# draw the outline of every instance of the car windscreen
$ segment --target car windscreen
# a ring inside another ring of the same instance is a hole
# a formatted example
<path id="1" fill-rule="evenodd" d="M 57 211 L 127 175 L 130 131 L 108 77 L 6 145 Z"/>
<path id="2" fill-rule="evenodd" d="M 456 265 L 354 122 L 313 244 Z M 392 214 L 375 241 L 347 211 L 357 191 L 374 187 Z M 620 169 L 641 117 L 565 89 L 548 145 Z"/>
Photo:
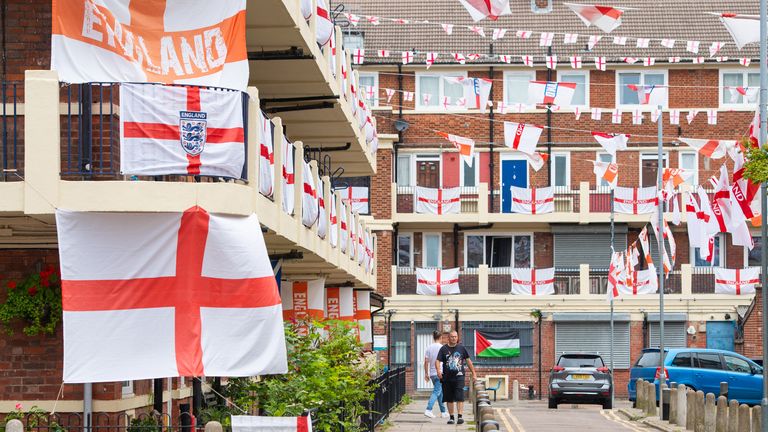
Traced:
<path id="1" fill-rule="evenodd" d="M 660 355 L 659 351 L 649 351 L 643 353 L 638 361 L 634 367 L 644 367 L 642 368 L 651 367 L 658 367 L 660 362 Z"/>
<path id="2" fill-rule="evenodd" d="M 565 356 L 561 356 L 558 363 L 558 366 L 568 368 L 591 367 L 603 367 L 604 363 L 601 357 L 593 355 L 569 355 Z"/>

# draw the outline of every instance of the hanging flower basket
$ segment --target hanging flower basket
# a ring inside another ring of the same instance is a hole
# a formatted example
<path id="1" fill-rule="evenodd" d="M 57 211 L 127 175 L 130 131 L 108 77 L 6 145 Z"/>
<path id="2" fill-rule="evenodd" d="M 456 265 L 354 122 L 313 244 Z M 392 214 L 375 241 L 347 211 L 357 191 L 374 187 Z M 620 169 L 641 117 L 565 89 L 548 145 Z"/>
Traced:
<path id="1" fill-rule="evenodd" d="M 62 304 L 60 274 L 54 266 L 49 266 L 38 273 L 32 273 L 20 281 L 12 280 L 6 280 L 2 286 L 7 292 L 7 297 L 4 303 L 0 304 L 0 324 L 8 334 L 13 334 L 13 322 L 22 321 L 26 324 L 23 330 L 24 334 L 31 336 L 42 334 L 53 334 L 62 317 Z"/>

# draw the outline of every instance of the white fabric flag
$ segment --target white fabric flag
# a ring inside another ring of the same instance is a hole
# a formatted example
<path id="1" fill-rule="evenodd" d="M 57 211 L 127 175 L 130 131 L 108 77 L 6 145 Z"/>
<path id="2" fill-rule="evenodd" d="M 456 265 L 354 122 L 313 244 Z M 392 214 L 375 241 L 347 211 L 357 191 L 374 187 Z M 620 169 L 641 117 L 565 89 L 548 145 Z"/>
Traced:
<path id="1" fill-rule="evenodd" d="M 312 432 L 312 422 L 310 416 L 288 417 L 249 416 L 244 415 L 232 415 L 231 420 L 232 432 Z"/>
<path id="2" fill-rule="evenodd" d="M 654 212 L 658 204 L 657 192 L 655 187 L 637 188 L 616 187 L 614 194 L 614 209 L 616 213 L 637 215 L 642 214 L 649 214 Z"/>
<path id="3" fill-rule="evenodd" d="M 504 122 L 505 145 L 510 148 L 517 150 L 532 156 L 535 152 L 537 144 L 543 130 L 543 127 L 530 124 L 511 122 Z"/>
<path id="4" fill-rule="evenodd" d="M 127 175 L 199 175 L 241 178 L 245 159 L 242 98 L 239 92 L 190 87 L 127 83 L 120 86 L 121 173 Z"/>
<path id="5" fill-rule="evenodd" d="M 324 183 L 321 178 L 317 178 L 317 183 L 316 192 L 317 190 L 318 206 L 319 211 L 318 214 L 318 228 L 317 233 L 320 238 L 325 238 L 327 234 L 328 230 L 328 220 L 326 219 L 327 211 L 327 200 L 326 202 Z"/>
<path id="6" fill-rule="evenodd" d="M 456 214 L 460 213 L 460 188 L 455 188 L 439 189 L 416 186 L 414 194 L 414 208 L 416 213 L 422 213 L 442 215 L 445 214 Z"/>
<path id="7" fill-rule="evenodd" d="M 318 202 L 316 185 L 313 178 L 310 165 L 304 160 L 302 176 L 303 177 L 302 204 L 302 224 L 308 228 L 313 226 L 317 221 L 319 213 L 318 206 Z"/>
<path id="8" fill-rule="evenodd" d="M 572 10 L 582 20 L 587 27 L 594 25 L 606 33 L 610 33 L 622 24 L 621 17 L 623 10 L 607 6 L 589 5 L 570 3 L 563 4 Z"/>
<path id="9" fill-rule="evenodd" d="M 454 77 L 444 78 L 449 82 L 462 85 L 464 98 L 467 102 L 467 108 L 472 109 L 479 109 L 481 112 L 485 112 L 493 82 L 489 79 L 479 78 Z"/>
<path id="10" fill-rule="evenodd" d="M 552 187 L 536 188 L 522 188 L 511 186 L 511 194 L 512 198 L 511 209 L 512 213 L 533 214 L 545 214 L 554 212 L 554 196 Z"/>
<path id="11" fill-rule="evenodd" d="M 316 38 L 316 42 L 322 47 L 328 44 L 334 32 L 334 24 L 330 16 L 326 0 L 316 0 L 317 6 Z"/>
<path id="12" fill-rule="evenodd" d="M 760 267 L 750 267 L 743 269 L 728 269 L 720 267 L 714 268 L 715 276 L 715 294 L 721 294 L 742 295 L 755 293 L 755 286 L 760 283 Z"/>
<path id="13" fill-rule="evenodd" d="M 347 249 L 349 240 L 350 233 L 347 221 L 347 206 L 343 202 L 343 198 L 340 206 L 341 212 L 340 217 L 340 235 L 339 240 L 340 248 L 342 253 L 347 253 Z"/>
<path id="14" fill-rule="evenodd" d="M 340 193 L 342 197 L 342 202 L 351 206 L 352 213 L 366 214 L 370 214 L 369 200 L 369 188 L 362 186 L 352 186 L 341 189 Z"/>
<path id="15" fill-rule="evenodd" d="M 338 247 L 339 233 L 339 221 L 337 209 L 337 200 L 336 195 L 331 189 L 330 198 L 330 213 L 329 217 L 330 223 L 330 243 L 333 248 Z"/>
<path id="16" fill-rule="evenodd" d="M 355 319 L 359 326 L 360 342 L 364 344 L 371 343 L 373 342 L 372 335 L 372 324 L 370 307 L 370 297 L 371 291 L 365 290 L 358 290 L 354 291 L 356 298 Z"/>
<path id="17" fill-rule="evenodd" d="M 533 169 L 537 172 L 542 168 L 544 164 L 548 159 L 549 155 L 546 153 L 542 153 L 534 152 L 532 155 L 524 154 L 523 155 L 529 163 Z"/>
<path id="18" fill-rule="evenodd" d="M 273 193 L 274 177 L 274 156 L 273 133 L 273 122 L 259 109 L 259 118 L 261 129 L 261 136 L 259 160 L 259 190 L 261 194 L 267 197 L 272 197 Z"/>
<path id="19" fill-rule="evenodd" d="M 617 186 L 618 176 L 618 166 L 616 163 L 612 163 L 599 161 L 592 161 L 593 165 L 593 172 L 601 179 L 605 181 L 609 184 L 610 188 L 614 188 Z"/>
<path id="20" fill-rule="evenodd" d="M 69 383 L 118 381 L 181 376 L 249 376 L 287 372 L 286 348 L 282 324 L 281 300 L 257 216 L 246 217 L 210 214 L 198 206 L 181 213 L 91 213 L 56 210 L 61 266 L 64 344 L 63 381 Z"/>
<path id="21" fill-rule="evenodd" d="M 293 214 L 294 210 L 294 190 L 295 186 L 294 153 L 294 146 L 283 135 L 283 156 L 282 179 L 283 190 L 282 205 L 283 211 L 288 214 Z"/>
<path id="22" fill-rule="evenodd" d="M 686 138 L 680 137 L 679 140 L 694 149 L 702 155 L 712 159 L 719 159 L 725 156 L 728 148 L 736 145 L 736 141 L 730 140 L 722 140 L 702 139 Z"/>
<path id="23" fill-rule="evenodd" d="M 443 269 L 434 269 L 416 268 L 417 288 L 417 294 L 422 295 L 437 295 L 435 296 L 458 294 L 460 293 L 459 280 L 459 268 Z"/>
<path id="24" fill-rule="evenodd" d="M 759 87 L 744 87 L 738 86 L 736 87 L 728 87 L 730 95 L 729 103 L 740 103 L 740 98 L 744 97 L 747 102 L 751 103 L 756 102 L 759 92 Z"/>
<path id="25" fill-rule="evenodd" d="M 560 106 L 570 106 L 576 89 L 576 83 L 566 82 L 530 81 L 528 87 L 528 103 L 533 104 L 550 104 Z"/>
<path id="26" fill-rule="evenodd" d="M 760 38 L 760 20 L 758 15 L 753 15 L 721 14 L 720 20 L 731 35 L 738 48 L 741 49 L 746 45 L 750 43 L 759 42 Z"/>
<path id="27" fill-rule="evenodd" d="M 592 132 L 593 136 L 604 149 L 615 158 L 617 150 L 626 150 L 628 141 L 631 135 L 625 134 L 612 134 L 600 132 Z"/>
<path id="28" fill-rule="evenodd" d="M 710 215 L 707 215 L 701 210 L 699 205 L 695 198 L 694 194 L 695 192 L 687 193 L 687 201 L 685 206 L 685 210 L 687 217 L 689 245 L 692 247 L 705 248 L 707 247 L 707 236 L 704 230 L 705 218 L 708 219 Z"/>
<path id="29" fill-rule="evenodd" d="M 365 232 L 362 225 L 362 221 L 358 216 L 357 232 L 358 234 L 356 238 L 357 244 L 357 249 L 356 253 L 357 261 L 358 265 L 363 265 L 366 257 L 364 240 L 365 238 Z"/>
<path id="30" fill-rule="evenodd" d="M 311 18 L 312 14 L 312 4 L 311 0 L 301 0 L 300 5 L 300 7 L 304 20 L 307 21 Z"/>
<path id="31" fill-rule="evenodd" d="M 642 85 L 628 84 L 627 87 L 631 90 L 637 92 L 640 104 L 642 105 L 663 106 L 667 104 L 668 92 L 668 86 L 650 85 Z"/>
<path id="32" fill-rule="evenodd" d="M 438 135 L 440 135 L 450 141 L 459 152 L 461 161 L 465 163 L 470 167 L 472 167 L 474 163 L 474 151 L 475 141 L 472 139 L 455 135 L 439 132 Z"/>
<path id="33" fill-rule="evenodd" d="M 514 268 L 512 271 L 511 294 L 518 295 L 531 295 L 535 296 L 544 295 L 554 295 L 554 278 L 555 268 L 538 269 L 530 268 Z"/>
<path id="34" fill-rule="evenodd" d="M 474 21 L 477 22 L 485 18 L 488 18 L 494 21 L 498 19 L 499 16 L 512 14 L 508 0 L 459 0 L 461 4 L 465 7 Z"/>
<path id="35" fill-rule="evenodd" d="M 714 200 L 712 207 L 713 212 L 722 230 L 722 224 L 724 223 L 727 232 L 732 233 L 732 241 L 734 245 L 747 247 L 751 251 L 754 245 L 751 234 L 746 222 L 746 218 L 739 205 L 732 205 L 731 196 L 731 189 L 728 180 L 728 172 L 725 164 L 721 166 L 720 177 L 715 191 Z"/>
<path id="36" fill-rule="evenodd" d="M 648 269 L 639 271 L 630 269 L 626 270 L 627 276 L 627 280 L 630 280 L 631 284 L 619 284 L 617 288 L 619 295 L 633 295 L 652 294 L 658 292 L 658 273 L 655 267 L 651 264 Z"/>

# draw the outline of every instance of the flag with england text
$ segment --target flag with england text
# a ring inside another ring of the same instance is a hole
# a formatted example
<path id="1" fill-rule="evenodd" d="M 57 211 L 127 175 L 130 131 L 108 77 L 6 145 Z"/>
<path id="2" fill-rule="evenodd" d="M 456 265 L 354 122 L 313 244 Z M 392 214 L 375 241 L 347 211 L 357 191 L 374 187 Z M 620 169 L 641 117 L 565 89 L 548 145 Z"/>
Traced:
<path id="1" fill-rule="evenodd" d="M 554 295 L 554 267 L 551 268 L 538 269 L 532 268 L 513 268 L 511 278 L 511 294 L 518 295 L 531 295 L 535 296 L 544 295 Z"/>
<path id="2" fill-rule="evenodd" d="M 445 214 L 456 214 L 460 213 L 460 188 L 428 188 L 416 185 L 414 195 L 414 209 L 416 213 L 422 213 L 442 215 Z"/>
<path id="3" fill-rule="evenodd" d="M 91 213 L 56 210 L 61 267 L 63 320 L 63 381 L 69 383 L 119 381 L 184 376 L 247 376 L 287 373 L 286 347 L 283 331 L 281 301 L 257 216 L 238 216 L 210 214 L 200 207 L 192 207 L 184 212 L 160 213 Z"/>
<path id="4" fill-rule="evenodd" d="M 530 81 L 528 88 L 528 104 L 549 104 L 559 106 L 570 106 L 578 83 L 566 82 Z"/>
<path id="5" fill-rule="evenodd" d="M 535 125 L 504 121 L 504 127 L 505 145 L 512 149 L 520 151 L 528 155 L 534 155 L 537 145 L 544 127 Z"/>
<path id="6" fill-rule="evenodd" d="M 632 214 L 636 215 L 653 213 L 658 205 L 657 191 L 655 187 L 637 188 L 615 187 L 613 203 L 615 212 L 623 214 Z"/>
<path id="7" fill-rule="evenodd" d="M 554 196 L 552 187 L 536 188 L 522 188 L 511 186 L 511 194 L 512 198 L 511 209 L 512 213 L 531 214 L 542 214 L 554 212 Z"/>
<path id="8" fill-rule="evenodd" d="M 431 295 L 436 296 L 458 294 L 460 293 L 459 280 L 459 267 L 450 269 L 416 268 L 417 290 L 417 294 L 422 295 Z"/>
<path id="9" fill-rule="evenodd" d="M 715 276 L 715 294 L 721 294 L 738 295 L 755 294 L 755 286 L 760 283 L 760 267 L 750 267 L 743 269 L 728 269 L 720 267 L 714 268 Z"/>
<path id="10" fill-rule="evenodd" d="M 232 432 L 312 432 L 312 421 L 309 413 L 307 416 L 289 417 L 256 416 L 240 415 L 231 415 L 231 422 Z"/>
<path id="11" fill-rule="evenodd" d="M 501 331 L 479 330 L 474 330 L 475 345 L 475 357 L 492 358 L 496 358 L 515 357 L 520 355 L 520 339 L 518 330 Z"/>

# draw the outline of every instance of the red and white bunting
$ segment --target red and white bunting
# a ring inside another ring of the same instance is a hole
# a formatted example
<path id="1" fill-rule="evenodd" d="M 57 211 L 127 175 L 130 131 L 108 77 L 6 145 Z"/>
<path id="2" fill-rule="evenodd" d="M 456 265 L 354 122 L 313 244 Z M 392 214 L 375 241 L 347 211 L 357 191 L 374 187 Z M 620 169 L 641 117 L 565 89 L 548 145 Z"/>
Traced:
<path id="1" fill-rule="evenodd" d="M 378 57 L 383 58 L 388 58 L 390 55 L 390 51 L 388 50 L 378 50 Z"/>
<path id="2" fill-rule="evenodd" d="M 439 215 L 448 214 L 456 214 L 460 213 L 460 188 L 454 188 L 438 189 L 416 186 L 414 194 L 414 212 L 424 214 L 435 214 Z"/>
<path id="3" fill-rule="evenodd" d="M 424 93 L 422 96 L 422 104 L 425 105 L 429 105 L 431 100 L 432 94 L 430 93 Z"/>
<path id="4" fill-rule="evenodd" d="M 606 33 L 610 33 L 621 25 L 621 17 L 623 10 L 606 6 L 591 5 L 587 5 L 571 3 L 563 3 L 571 10 L 582 20 L 587 27 L 594 25 Z"/>
<path id="5" fill-rule="evenodd" d="M 621 124 L 622 121 L 622 117 L 623 113 L 621 109 L 617 108 L 612 111 L 611 118 L 611 120 L 613 124 Z"/>
<path id="6" fill-rule="evenodd" d="M 725 44 L 721 42 L 712 42 L 712 43 L 709 48 L 710 57 L 714 57 L 723 47 Z"/>
<path id="7" fill-rule="evenodd" d="M 534 63 L 533 56 L 525 55 L 523 56 L 521 56 L 522 61 L 525 66 L 532 67 L 534 66 Z"/>
<path id="8" fill-rule="evenodd" d="M 441 24 L 441 26 L 446 33 L 448 35 L 452 35 L 453 28 L 453 24 Z"/>
<path id="9" fill-rule="evenodd" d="M 741 65 L 745 67 L 746 67 L 750 66 L 751 60 L 750 58 L 740 58 L 739 63 Z"/>
<path id="10" fill-rule="evenodd" d="M 581 114 L 582 113 L 580 108 L 577 106 L 575 107 L 574 108 L 574 116 L 576 121 L 580 120 Z"/>
<path id="11" fill-rule="evenodd" d="M 616 187 L 618 179 L 618 166 L 616 163 L 612 163 L 599 161 L 592 161 L 593 165 L 594 163 L 593 171 L 600 179 L 606 181 L 612 189 Z"/>
<path id="12" fill-rule="evenodd" d="M 589 38 L 588 43 L 588 50 L 591 51 L 595 46 L 602 38 L 602 36 L 595 35 L 591 35 Z"/>
<path id="13" fill-rule="evenodd" d="M 484 28 L 479 26 L 468 26 L 467 28 L 474 33 L 475 33 L 484 38 L 486 37 L 485 33 L 484 32 Z"/>
<path id="14" fill-rule="evenodd" d="M 349 13 L 345 13 L 345 16 L 350 23 L 351 24 L 356 27 L 359 23 L 360 19 L 360 17 L 354 14 Z"/>
<path id="15" fill-rule="evenodd" d="M 548 47 L 552 46 L 552 44 L 554 37 L 554 33 L 546 32 L 542 32 L 540 36 L 539 46 L 544 47 Z"/>
<path id="16" fill-rule="evenodd" d="M 637 108 L 633 110 L 632 117 L 632 121 L 633 125 L 640 125 L 643 123 L 644 115 L 641 109 Z"/>
<path id="17" fill-rule="evenodd" d="M 499 58 L 500 61 L 507 64 L 510 64 L 512 60 L 512 56 L 508 55 L 500 55 Z"/>
<path id="18" fill-rule="evenodd" d="M 437 59 L 438 57 L 438 53 L 432 52 L 426 54 L 426 58 L 425 62 L 428 70 L 434 63 Z"/>
<path id="19" fill-rule="evenodd" d="M 365 50 L 363 49 L 355 49 L 353 52 L 352 59 L 352 63 L 358 65 L 362 65 L 364 62 L 365 54 Z"/>
<path id="20" fill-rule="evenodd" d="M 492 40 L 498 40 L 502 39 L 505 35 L 508 29 L 504 29 L 494 28 L 492 34 Z"/>
<path id="21" fill-rule="evenodd" d="M 718 112 L 717 109 L 708 109 L 707 112 L 707 119 L 708 125 L 717 125 Z"/>
<path id="22" fill-rule="evenodd" d="M 391 99 L 392 99 L 395 93 L 395 89 L 388 88 L 384 88 L 387 99 L 387 103 L 391 103 Z"/>
<path id="23" fill-rule="evenodd" d="M 416 293 L 420 295 L 437 295 L 435 296 L 460 294 L 459 279 L 459 268 L 443 269 L 433 269 L 417 268 L 416 271 L 417 286 Z"/>
<path id="24" fill-rule="evenodd" d="M 704 57 L 698 56 L 700 57 L 695 57 L 691 59 L 693 64 L 703 64 L 704 62 Z"/>
<path id="25" fill-rule="evenodd" d="M 403 97 L 404 101 L 408 101 L 410 102 L 414 101 L 415 92 L 405 91 L 403 93 Z"/>
<path id="26" fill-rule="evenodd" d="M 627 37 L 621 36 L 614 36 L 613 39 L 613 44 L 618 45 L 626 45 L 627 39 Z"/>
<path id="27" fill-rule="evenodd" d="M 686 116 L 686 121 L 687 119 L 688 124 L 691 124 L 694 120 L 699 111 L 697 110 L 690 110 Z"/>
<path id="28" fill-rule="evenodd" d="M 760 283 L 760 267 L 751 267 L 743 269 L 728 269 L 720 267 L 714 268 L 715 276 L 715 294 L 743 295 L 755 293 L 755 286 Z"/>
<path id="29" fill-rule="evenodd" d="M 566 33 L 564 34 L 563 43 L 566 44 L 573 44 L 577 43 L 579 35 L 574 33 Z"/>
<path id="30" fill-rule="evenodd" d="M 600 121 L 602 117 L 602 108 L 593 108 L 595 107 L 591 108 L 591 119 L 593 120 Z"/>
<path id="31" fill-rule="evenodd" d="M 532 31 L 524 30 L 519 30 L 517 31 L 516 32 L 516 37 L 523 39 L 529 39 L 531 36 L 533 32 Z"/>
<path id="32" fill-rule="evenodd" d="M 678 109 L 671 109 L 669 112 L 670 124 L 675 125 L 679 125 L 680 115 L 680 110 Z"/>
<path id="33" fill-rule="evenodd" d="M 647 58 L 643 58 L 643 66 L 646 67 L 654 66 L 655 64 L 656 59 L 653 57 L 645 57 Z"/>
<path id="34" fill-rule="evenodd" d="M 616 187 L 614 194 L 614 209 L 616 213 L 637 215 L 642 214 L 649 214 L 653 213 L 658 205 L 657 191 L 655 187 L 637 188 Z"/>
<path id="35" fill-rule="evenodd" d="M 459 0 L 468 12 L 474 21 L 477 22 L 483 19 L 487 18 L 493 21 L 497 20 L 499 16 L 512 14 L 508 0 Z"/>
<path id="36" fill-rule="evenodd" d="M 669 57 L 668 60 L 669 63 L 680 63 L 681 59 L 680 57 Z"/>
<path id="37" fill-rule="evenodd" d="M 698 54 L 699 51 L 700 41 L 687 41 L 686 47 L 686 51 L 696 54 Z"/>
<path id="38" fill-rule="evenodd" d="M 648 38 L 637 38 L 636 43 L 636 47 L 639 48 L 647 48 L 649 47 L 650 39 Z"/>
<path id="39" fill-rule="evenodd" d="M 676 41 L 674 40 L 676 39 L 670 39 L 664 38 L 666 39 L 662 39 L 660 43 L 661 46 L 669 49 L 673 49 Z"/>
<path id="40" fill-rule="evenodd" d="M 639 61 L 639 59 L 635 57 L 623 57 L 621 60 L 628 64 L 634 64 Z"/>
<path id="41" fill-rule="evenodd" d="M 402 64 L 405 65 L 412 63 L 414 59 L 414 52 L 408 51 L 404 51 L 401 56 L 402 58 Z"/>
<path id="42" fill-rule="evenodd" d="M 549 56 L 551 55 L 547 55 L 546 57 L 545 55 L 545 63 L 547 68 L 549 69 L 556 70 L 557 68 L 557 56 L 555 55 Z"/>
<path id="43" fill-rule="evenodd" d="M 606 59 L 605 57 L 595 57 L 594 60 L 595 68 L 598 70 L 602 71 L 606 71 L 607 64 Z"/>
<path id="44" fill-rule="evenodd" d="M 505 144 L 508 147 L 532 156 L 535 152 L 536 146 L 544 128 L 536 125 L 512 122 L 504 122 Z"/>
<path id="45" fill-rule="evenodd" d="M 592 134 L 596 141 L 610 154 L 615 158 L 617 150 L 626 150 L 628 141 L 631 135 L 625 134 L 613 134 L 593 131 Z"/>
<path id="46" fill-rule="evenodd" d="M 448 110 L 449 107 L 451 103 L 451 98 L 447 96 L 443 96 L 441 99 L 441 107 L 442 105 L 443 109 Z"/>
<path id="47" fill-rule="evenodd" d="M 637 93 L 640 104 L 657 106 L 666 104 L 668 95 L 668 86 L 652 85 L 642 85 L 628 84 L 627 87 L 631 90 Z"/>
<path id="48" fill-rule="evenodd" d="M 464 55 L 460 53 L 453 53 L 450 55 L 452 55 L 455 61 L 461 64 L 465 64 L 466 63 L 466 59 Z"/>
<path id="49" fill-rule="evenodd" d="M 534 296 L 547 295 L 554 295 L 554 277 L 555 269 L 553 267 L 544 269 L 526 268 L 514 268 L 512 271 L 511 294 L 516 295 L 530 295 Z"/>
<path id="50" fill-rule="evenodd" d="M 702 155 L 712 159 L 719 159 L 725 156 L 728 148 L 736 145 L 736 141 L 730 140 L 718 140 L 704 139 L 684 138 L 680 137 L 679 140 L 694 149 Z"/>
<path id="51" fill-rule="evenodd" d="M 380 18 L 376 16 L 365 16 L 366 19 L 368 23 L 373 25 L 376 26 L 380 24 Z"/>
<path id="52" fill-rule="evenodd" d="M 511 193 L 512 198 L 511 209 L 512 213 L 531 214 L 545 214 L 554 212 L 554 196 L 552 187 L 536 188 L 522 188 L 511 186 Z"/>

